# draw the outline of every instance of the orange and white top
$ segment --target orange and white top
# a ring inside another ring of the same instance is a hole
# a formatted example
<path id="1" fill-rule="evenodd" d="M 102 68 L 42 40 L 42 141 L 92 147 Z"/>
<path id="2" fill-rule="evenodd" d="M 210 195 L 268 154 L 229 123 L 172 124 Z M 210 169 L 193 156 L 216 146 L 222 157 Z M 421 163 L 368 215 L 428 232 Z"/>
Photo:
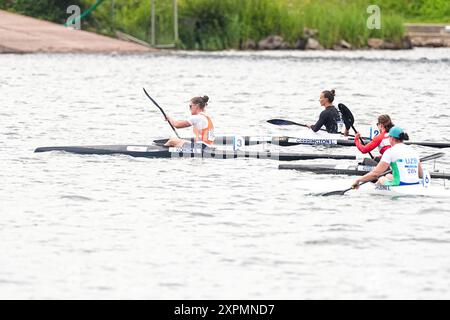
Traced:
<path id="1" fill-rule="evenodd" d="M 214 133 L 214 127 L 210 117 L 203 112 L 197 115 L 192 115 L 187 121 L 193 126 L 193 130 L 195 137 L 195 142 L 200 142 L 205 144 L 210 147 L 214 142 L 215 138 Z"/>

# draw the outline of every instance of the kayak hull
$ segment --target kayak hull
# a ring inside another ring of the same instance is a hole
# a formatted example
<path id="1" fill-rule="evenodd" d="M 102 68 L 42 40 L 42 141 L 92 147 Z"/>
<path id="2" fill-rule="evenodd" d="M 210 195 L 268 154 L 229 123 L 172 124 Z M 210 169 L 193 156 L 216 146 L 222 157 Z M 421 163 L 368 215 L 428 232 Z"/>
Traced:
<path id="1" fill-rule="evenodd" d="M 207 158 L 224 159 L 247 158 L 269 159 L 273 160 L 284 161 L 308 160 L 317 159 L 355 160 L 357 158 L 352 155 L 313 154 L 303 153 L 290 153 L 263 151 L 243 151 L 239 150 L 235 151 L 214 149 L 201 152 L 185 152 L 178 148 L 171 148 L 155 145 L 100 145 L 98 146 L 70 146 L 48 147 L 40 147 L 34 151 L 38 153 L 56 151 L 85 155 L 125 155 L 135 157 L 158 158 Z"/>
<path id="2" fill-rule="evenodd" d="M 314 135 L 304 135 L 301 137 L 273 136 L 244 136 L 240 137 L 236 136 L 219 136 L 215 138 L 214 144 L 217 146 L 228 146 L 236 144 L 236 139 L 242 139 L 242 146 L 251 146 L 265 144 L 271 144 L 285 147 L 289 146 L 304 145 L 313 145 L 336 146 L 346 146 L 350 147 L 356 145 L 352 139 L 342 139 L 342 136 L 338 135 L 329 135 L 320 134 Z M 164 145 L 169 139 L 159 139 L 152 141 L 158 145 Z M 193 138 L 184 138 L 184 140 L 193 142 Z"/>
<path id="3" fill-rule="evenodd" d="M 339 175 L 358 176 L 362 176 L 374 169 L 374 167 L 370 166 L 365 166 L 357 165 L 359 166 L 345 165 L 338 165 L 334 166 L 324 165 L 312 165 L 290 164 L 282 164 L 278 166 L 280 170 L 293 170 L 307 172 L 312 172 L 318 174 Z M 450 174 L 443 173 L 439 172 L 430 172 L 431 178 L 436 179 L 443 179 L 450 180 Z"/>
<path id="4" fill-rule="evenodd" d="M 431 186 L 425 187 L 421 184 L 416 185 L 398 186 L 393 187 L 391 186 L 385 186 L 372 183 L 367 184 L 363 185 L 357 190 L 352 192 L 359 194 L 364 193 L 364 194 L 385 196 L 398 197 L 410 196 L 413 197 L 434 197 L 439 198 L 446 197 L 450 197 L 450 190 L 440 188 Z"/>
<path id="5" fill-rule="evenodd" d="M 346 137 L 340 134 L 306 132 L 301 134 L 296 137 L 286 136 L 244 136 L 240 137 L 231 135 L 227 136 L 219 136 L 215 138 L 215 145 L 219 146 L 224 145 L 233 145 L 235 141 L 235 138 L 242 138 L 245 146 L 249 146 L 263 144 L 273 144 L 281 146 L 310 145 L 340 146 L 351 147 L 355 146 L 354 138 Z M 439 149 L 450 148 L 450 142 L 411 141 L 405 141 L 404 143 L 408 145 L 415 145 Z M 158 144 L 164 144 L 169 139 L 162 139 L 158 140 L 153 141 Z M 369 139 L 363 138 L 364 144 L 370 143 Z M 192 138 L 186 138 L 186 140 L 192 140 Z"/>
<path id="6" fill-rule="evenodd" d="M 215 139 L 215 146 L 228 146 L 236 144 L 236 139 L 242 139 L 242 146 L 250 146 L 264 144 L 271 144 L 284 147 L 300 145 L 325 146 L 335 146 L 354 147 L 355 145 L 354 138 L 344 136 L 340 134 L 316 133 L 311 132 L 309 133 L 302 134 L 297 137 L 283 136 L 235 136 L 231 135 L 225 136 L 217 136 Z M 405 144 L 412 145 L 416 145 L 441 149 L 446 148 L 450 148 L 450 143 L 444 142 L 421 142 L 405 141 Z M 158 139 L 153 142 L 158 145 L 164 145 L 169 139 Z M 371 141 L 367 139 L 363 139 L 365 145 Z M 193 141 L 193 138 L 183 138 L 186 140 Z"/>

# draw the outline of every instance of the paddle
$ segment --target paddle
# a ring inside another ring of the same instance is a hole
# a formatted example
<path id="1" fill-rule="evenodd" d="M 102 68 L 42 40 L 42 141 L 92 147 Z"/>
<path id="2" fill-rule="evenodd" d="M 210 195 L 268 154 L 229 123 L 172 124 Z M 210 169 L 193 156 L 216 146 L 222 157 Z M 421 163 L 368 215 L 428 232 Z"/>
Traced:
<path id="1" fill-rule="evenodd" d="M 425 142 L 427 141 L 421 142 L 405 141 L 404 143 L 408 145 L 415 145 L 428 147 L 435 148 L 450 148 L 450 142 Z M 279 119 L 271 119 L 266 122 L 270 123 L 274 125 L 283 126 L 295 125 L 303 127 L 308 127 L 307 125 L 294 122 L 289 120 Z M 372 140 L 371 139 L 367 137 L 362 137 L 361 139 L 368 141 Z M 351 134 L 347 136 L 354 138 L 355 136 Z M 319 129 L 322 131 L 327 131 L 324 129 Z M 352 130 L 355 130 L 354 126 Z M 350 116 L 353 118 L 353 115 Z M 341 135 L 343 135 L 342 132 Z M 349 112 L 348 108 L 347 109 Z M 344 121 L 346 120 L 345 118 Z"/>
<path id="2" fill-rule="evenodd" d="M 307 125 L 298 123 L 292 121 L 281 119 L 270 119 L 272 120 L 268 120 L 267 122 L 274 125 L 282 126 L 295 125 L 303 127 L 308 127 Z M 324 131 L 326 130 L 322 129 L 320 129 Z"/>
<path id="3" fill-rule="evenodd" d="M 309 128 L 306 124 L 302 124 L 294 122 L 289 120 L 279 119 L 270 119 L 272 120 L 267 120 L 267 122 L 274 125 L 283 126 L 295 125 Z M 353 138 L 356 136 L 352 135 L 350 135 L 348 136 Z M 319 129 L 322 131 L 327 131 L 324 129 Z M 371 140 L 368 138 L 364 137 L 364 139 Z M 343 135 L 342 133 L 339 134 Z"/>
<path id="4" fill-rule="evenodd" d="M 341 190 L 329 192 L 324 194 L 321 195 L 327 197 L 330 196 L 339 195 L 343 195 L 347 192 L 354 189 L 353 185 L 352 187 L 345 190 Z M 440 158 L 444 156 L 446 154 L 444 153 L 437 153 L 432 155 L 431 155 L 420 159 L 421 162 L 423 162 Z M 377 179 L 386 175 L 392 173 L 392 169 L 391 169 L 387 171 L 378 176 Z M 360 183 L 359 186 L 361 186 L 372 181 L 368 181 L 366 182 Z"/>
<path id="5" fill-rule="evenodd" d="M 354 120 L 355 122 L 353 115 L 349 109 L 348 107 L 341 103 L 337 105 L 339 109 L 340 110 L 343 117 L 344 122 L 348 129 L 348 125 L 349 126 L 355 131 L 355 135 L 358 132 L 354 126 Z M 374 158 L 374 156 L 370 153 L 372 152 L 368 152 L 368 153 L 373 160 Z M 362 144 L 365 145 L 363 140 L 360 136 L 360 139 L 359 139 Z"/>
<path id="6" fill-rule="evenodd" d="M 428 147 L 433 148 L 437 148 L 441 149 L 446 148 L 450 148 L 450 142 L 425 142 L 427 141 L 421 142 L 405 141 L 404 143 L 408 145 L 415 145 Z"/>
<path id="7" fill-rule="evenodd" d="M 149 95 L 145 89 L 144 87 L 143 90 L 144 92 L 150 100 L 154 103 L 156 107 L 158 107 L 164 116 L 167 121 L 168 119 L 164 111 L 153 98 Z M 180 137 L 175 129 L 172 124 L 168 121 L 169 124 L 175 133 L 178 138 L 180 138 Z"/>

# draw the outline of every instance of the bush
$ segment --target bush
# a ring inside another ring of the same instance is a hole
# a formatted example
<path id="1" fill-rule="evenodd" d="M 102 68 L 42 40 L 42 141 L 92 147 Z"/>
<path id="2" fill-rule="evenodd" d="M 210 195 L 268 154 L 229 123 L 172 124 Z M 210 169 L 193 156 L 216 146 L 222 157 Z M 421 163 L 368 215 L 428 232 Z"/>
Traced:
<path id="1" fill-rule="evenodd" d="M 281 0 L 277 1 L 267 0 L 181 0 L 180 5 L 180 10 L 183 14 L 181 18 L 181 40 L 187 48 L 214 50 L 239 47 L 239 45 L 248 40 L 258 41 L 270 35 L 280 35 L 287 41 L 294 43 L 302 34 L 305 27 L 319 30 L 319 40 L 324 47 L 331 48 L 342 39 L 347 41 L 358 47 L 365 46 L 369 37 L 373 36 L 382 37 L 388 40 L 397 42 L 404 35 L 403 20 L 399 15 L 384 12 L 382 16 L 383 22 L 382 29 L 374 31 L 367 29 L 366 22 L 368 15 L 366 11 L 369 1 L 359 0 L 350 1 L 338 0 L 321 1 L 293 0 Z"/>

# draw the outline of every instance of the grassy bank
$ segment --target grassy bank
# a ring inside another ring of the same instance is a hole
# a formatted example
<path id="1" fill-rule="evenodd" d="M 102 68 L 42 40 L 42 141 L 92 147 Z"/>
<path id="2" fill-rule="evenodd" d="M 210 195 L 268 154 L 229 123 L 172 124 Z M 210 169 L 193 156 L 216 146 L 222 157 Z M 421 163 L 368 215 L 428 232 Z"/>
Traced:
<path id="1" fill-rule="evenodd" d="M 234 48 L 239 49 L 247 40 L 258 41 L 272 35 L 281 35 L 287 42 L 294 43 L 304 36 L 303 31 L 305 27 L 318 30 L 318 39 L 324 47 L 329 48 L 341 40 L 345 40 L 357 48 L 366 46 L 369 38 L 375 37 L 394 42 L 399 42 L 404 34 L 403 24 L 408 21 L 421 22 L 450 22 L 450 1 L 446 0 L 308 0 L 178 0 L 179 16 L 180 47 L 187 49 L 216 50 Z M 114 29 L 120 30 L 146 41 L 150 40 L 150 0 L 115 0 L 114 11 L 111 5 L 113 0 L 107 0 L 83 21 L 83 28 L 107 34 L 113 34 Z M 64 22 L 66 17 L 65 8 L 71 4 L 79 4 L 83 10 L 94 4 L 97 0 L 0 0 L 0 7 L 58 22 Z M 173 41 L 172 12 L 172 0 L 156 0 L 157 34 L 157 43 L 166 43 Z M 372 4 L 377 4 L 381 10 L 382 26 L 381 30 L 369 30 L 365 24 L 368 18 L 367 7 Z"/>
<path id="2" fill-rule="evenodd" d="M 363 47 L 367 44 L 367 40 L 372 37 L 382 38 L 394 42 L 399 42 L 403 35 L 403 24 L 405 20 L 392 9 L 388 14 L 382 14 L 382 30 L 369 30 L 366 25 L 366 21 L 369 15 L 366 10 L 371 1 L 359 0 L 332 0 L 326 1 L 290 0 L 178 0 L 179 10 L 179 17 L 180 47 L 186 49 L 217 50 L 233 48 L 238 49 L 249 40 L 257 42 L 271 35 L 281 35 L 284 40 L 293 44 L 300 38 L 304 38 L 303 31 L 305 27 L 319 30 L 318 38 L 323 47 L 330 48 L 341 40 L 345 40 L 357 47 Z M 150 0 L 137 1 L 121 0 L 115 0 L 115 27 L 148 42 L 150 37 L 150 18 L 149 14 Z M 172 14 L 172 0 L 157 1 L 157 43 L 168 43 L 173 39 Z M 91 17 L 91 24 L 105 32 L 111 29 L 111 7 L 103 4 Z M 96 0 L 84 0 L 86 5 L 92 4 Z"/>
<path id="3" fill-rule="evenodd" d="M 439 23 L 450 23 L 450 1 L 446 0 L 379 0 L 374 2 L 379 2 L 380 4 L 387 13 L 396 13 L 401 15 L 408 22 L 420 22 L 424 23 L 428 22 Z"/>

